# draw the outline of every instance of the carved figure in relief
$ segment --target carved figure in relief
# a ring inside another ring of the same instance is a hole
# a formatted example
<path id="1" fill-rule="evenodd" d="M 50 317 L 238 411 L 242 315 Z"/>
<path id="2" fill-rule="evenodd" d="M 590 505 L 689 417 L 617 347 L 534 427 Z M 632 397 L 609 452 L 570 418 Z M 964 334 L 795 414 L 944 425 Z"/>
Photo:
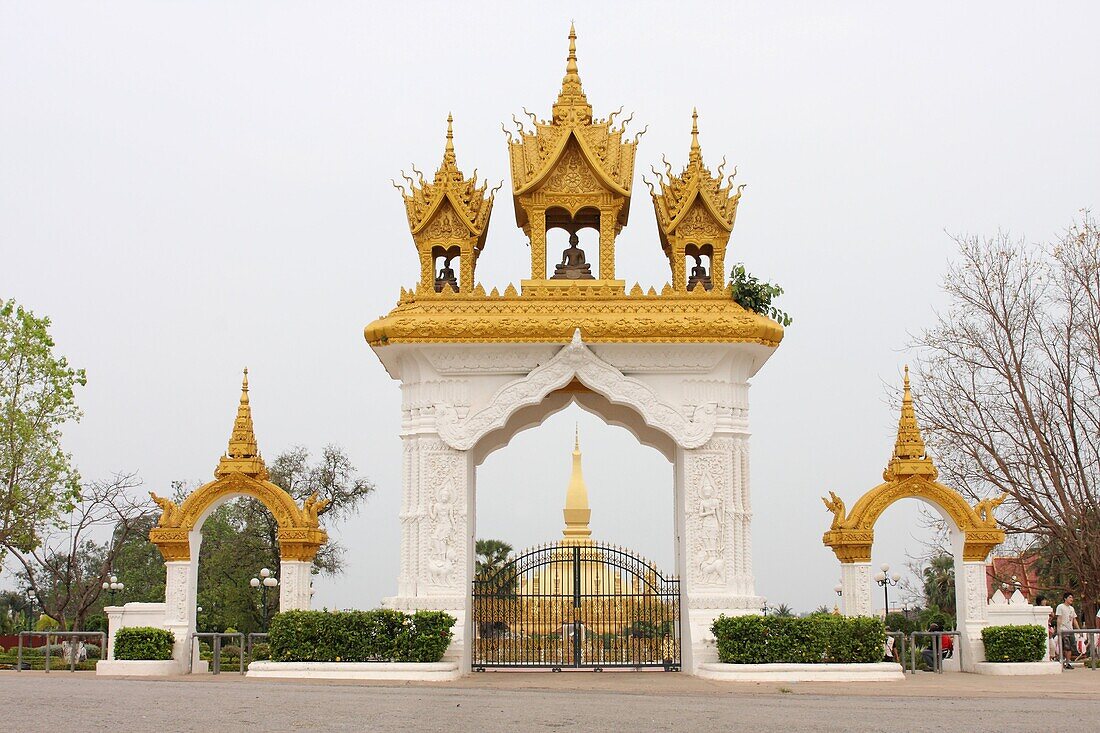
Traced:
<path id="1" fill-rule="evenodd" d="M 975 510 L 984 526 L 996 527 L 996 520 L 993 511 L 1005 501 L 1007 494 L 1003 494 L 995 498 L 988 498 L 980 500 L 974 507 Z"/>
<path id="2" fill-rule="evenodd" d="M 179 507 L 172 501 L 166 498 L 159 496 L 150 490 L 149 494 L 155 504 L 162 509 L 162 513 L 158 521 L 158 526 L 164 527 L 177 526 L 178 522 Z"/>
<path id="3" fill-rule="evenodd" d="M 834 517 L 831 525 L 831 529 L 838 529 L 845 519 L 846 515 L 846 510 L 844 502 L 834 492 L 830 491 L 830 498 L 821 497 L 826 508 L 834 514 Z"/>
<path id="4" fill-rule="evenodd" d="M 701 573 L 701 580 L 705 583 L 722 583 L 725 577 L 724 570 L 724 560 L 716 550 L 705 550 L 700 553 L 699 560 L 699 566 Z"/>
<path id="5" fill-rule="evenodd" d="M 319 514 L 331 503 L 331 499 L 319 499 L 319 494 L 315 491 L 311 496 L 306 499 L 302 508 L 308 522 L 313 526 L 319 526 Z"/>
<path id="6" fill-rule="evenodd" d="M 713 482 L 708 473 L 704 473 L 701 482 L 699 509 L 699 514 L 701 529 L 701 535 L 711 548 L 719 549 L 723 519 L 722 503 Z"/>
<path id="7" fill-rule="evenodd" d="M 434 583 L 442 585 L 448 583 L 454 564 L 452 542 L 452 536 L 456 521 L 454 504 L 455 498 L 452 482 L 448 479 L 440 485 L 434 501 L 428 507 L 428 517 L 431 523 L 431 555 L 428 562 L 429 572 Z"/>

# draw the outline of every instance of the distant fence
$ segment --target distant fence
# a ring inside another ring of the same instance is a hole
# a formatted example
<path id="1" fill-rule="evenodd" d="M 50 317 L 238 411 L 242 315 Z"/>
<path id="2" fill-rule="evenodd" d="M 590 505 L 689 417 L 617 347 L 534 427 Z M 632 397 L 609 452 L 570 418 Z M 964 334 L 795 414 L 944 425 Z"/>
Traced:
<path id="1" fill-rule="evenodd" d="M 24 646 L 31 646 L 38 647 L 46 645 L 46 636 L 44 632 L 43 634 L 26 635 L 22 637 Z M 0 635 L 0 646 L 7 650 L 18 647 L 20 637 L 17 633 L 10 635 Z"/>

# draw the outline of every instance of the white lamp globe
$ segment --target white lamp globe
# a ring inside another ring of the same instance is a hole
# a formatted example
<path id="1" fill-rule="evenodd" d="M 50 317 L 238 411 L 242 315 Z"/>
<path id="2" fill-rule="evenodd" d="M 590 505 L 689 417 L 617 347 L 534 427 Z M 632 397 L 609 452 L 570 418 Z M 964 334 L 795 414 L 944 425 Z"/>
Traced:
<path id="1" fill-rule="evenodd" d="M 263 585 L 267 587 L 272 587 L 277 586 L 278 582 L 277 578 L 271 577 L 265 577 L 263 581 Z"/>
<path id="2" fill-rule="evenodd" d="M 259 578 L 254 577 L 249 581 L 251 586 L 254 588 L 259 588 L 260 586 L 260 582 Z"/>
<path id="3" fill-rule="evenodd" d="M 885 580 L 886 576 L 885 572 L 879 572 L 874 575 L 874 579 L 878 582 L 881 582 Z"/>
<path id="4" fill-rule="evenodd" d="M 107 580 L 102 583 L 102 589 L 107 590 L 110 588 L 110 584 Z"/>
<path id="5" fill-rule="evenodd" d="M 896 572 L 891 574 L 891 580 L 896 583 L 900 580 L 900 576 L 901 577 L 899 573 Z"/>
<path id="6" fill-rule="evenodd" d="M 880 567 L 880 569 L 884 574 L 888 572 L 889 572 L 890 566 L 888 563 L 883 563 Z"/>
<path id="7" fill-rule="evenodd" d="M 838 594 L 842 592 L 843 588 L 842 584 L 838 584 L 834 586 L 834 591 Z"/>
<path id="8" fill-rule="evenodd" d="M 270 576 L 271 575 L 271 571 L 267 568 L 266 567 L 261 569 L 260 573 L 261 577 L 266 578 Z"/>

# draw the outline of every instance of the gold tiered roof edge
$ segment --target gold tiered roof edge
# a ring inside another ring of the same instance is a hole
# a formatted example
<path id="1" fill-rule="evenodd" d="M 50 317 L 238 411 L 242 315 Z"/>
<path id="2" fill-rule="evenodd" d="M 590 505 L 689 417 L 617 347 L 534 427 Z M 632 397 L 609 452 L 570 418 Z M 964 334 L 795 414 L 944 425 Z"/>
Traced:
<path id="1" fill-rule="evenodd" d="M 781 325 L 734 302 L 725 271 L 725 248 L 735 219 L 741 188 L 712 174 L 703 162 L 694 115 L 689 159 L 682 176 L 671 176 L 654 195 L 658 233 L 672 267 L 671 282 L 647 288 L 615 279 L 615 237 L 626 223 L 638 136 L 624 140 L 626 121 L 616 126 L 615 113 L 597 120 L 580 81 L 574 29 L 571 25 L 565 74 L 549 120 L 539 120 L 531 113 L 532 128 L 509 134 L 508 142 L 516 220 L 528 239 L 532 259 L 531 278 L 488 291 L 476 278 L 476 264 L 483 245 L 493 199 L 490 191 L 458 172 L 449 120 L 444 160 L 433 181 L 408 182 L 413 191 L 404 193 L 410 229 L 420 255 L 420 279 L 411 289 L 402 288 L 396 308 L 365 326 L 364 337 L 371 346 L 424 343 L 568 343 L 578 328 L 585 342 L 723 343 L 748 342 L 776 348 L 785 334 Z M 545 230 L 555 226 L 571 231 L 586 226 L 599 229 L 598 277 L 590 279 L 549 278 Z M 690 289 L 683 258 L 695 252 L 710 256 L 712 283 Z M 458 258 L 460 273 L 453 285 L 435 275 L 434 266 L 445 251 Z"/>

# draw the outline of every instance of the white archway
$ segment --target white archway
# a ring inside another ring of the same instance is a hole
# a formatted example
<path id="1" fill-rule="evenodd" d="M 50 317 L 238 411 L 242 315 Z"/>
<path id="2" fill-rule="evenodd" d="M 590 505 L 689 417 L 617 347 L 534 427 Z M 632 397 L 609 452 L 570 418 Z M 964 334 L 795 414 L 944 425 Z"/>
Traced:
<path id="1" fill-rule="evenodd" d="M 397 594 L 384 602 L 393 608 L 448 610 L 460 619 L 449 655 L 469 671 L 468 624 L 476 531 L 476 467 L 515 435 L 574 403 L 610 423 L 627 428 L 644 444 L 657 448 L 672 463 L 677 570 L 682 582 L 683 664 L 689 671 L 716 655 L 707 643 L 714 617 L 760 611 L 752 574 L 748 455 L 747 382 L 771 352 L 771 348 L 749 343 L 697 344 L 585 344 L 578 330 L 568 345 L 528 344 L 509 345 L 396 344 L 378 352 L 391 374 L 403 382 L 403 478 L 401 570 Z"/>

